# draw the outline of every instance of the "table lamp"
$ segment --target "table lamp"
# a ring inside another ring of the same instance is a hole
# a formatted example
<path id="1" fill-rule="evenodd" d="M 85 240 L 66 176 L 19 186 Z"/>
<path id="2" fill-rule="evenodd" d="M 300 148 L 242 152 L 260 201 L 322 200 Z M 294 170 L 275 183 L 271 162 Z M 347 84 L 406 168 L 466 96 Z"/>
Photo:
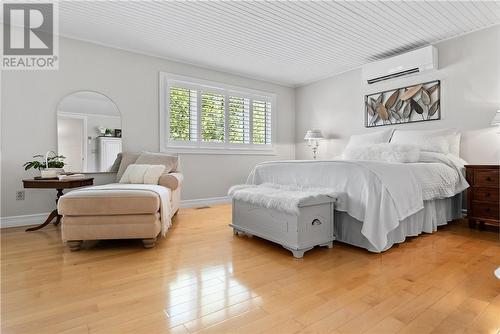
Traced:
<path id="1" fill-rule="evenodd" d="M 307 130 L 304 139 L 307 140 L 308 146 L 312 149 L 313 153 L 313 157 L 315 161 L 316 159 L 316 155 L 319 144 L 319 140 L 323 139 L 324 138 L 320 130 L 318 129 L 313 129 L 311 130 Z"/>

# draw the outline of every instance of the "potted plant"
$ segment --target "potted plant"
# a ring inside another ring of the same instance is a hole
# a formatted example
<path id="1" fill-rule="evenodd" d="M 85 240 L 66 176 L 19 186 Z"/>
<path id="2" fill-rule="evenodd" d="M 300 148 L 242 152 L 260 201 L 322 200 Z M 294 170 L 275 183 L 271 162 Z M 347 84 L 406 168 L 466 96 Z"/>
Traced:
<path id="1" fill-rule="evenodd" d="M 22 165 L 26 171 L 32 168 L 40 171 L 42 178 L 53 178 L 60 174 L 65 173 L 63 168 L 65 164 L 63 160 L 66 158 L 62 155 L 57 155 L 54 151 L 49 151 L 44 155 L 34 155 L 35 160 L 29 161 Z M 50 156 L 51 152 L 54 155 Z"/>

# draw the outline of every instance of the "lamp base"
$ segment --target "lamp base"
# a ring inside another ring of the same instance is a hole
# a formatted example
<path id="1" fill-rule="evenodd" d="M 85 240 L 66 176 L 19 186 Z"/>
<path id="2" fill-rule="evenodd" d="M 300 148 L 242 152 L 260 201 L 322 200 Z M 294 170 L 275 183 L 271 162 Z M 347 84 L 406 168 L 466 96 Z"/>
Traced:
<path id="1" fill-rule="evenodd" d="M 313 142 L 311 141 L 308 142 L 308 146 L 312 149 L 313 153 L 313 159 L 316 160 L 317 156 L 317 150 L 319 146 L 319 144 L 317 140 Z"/>

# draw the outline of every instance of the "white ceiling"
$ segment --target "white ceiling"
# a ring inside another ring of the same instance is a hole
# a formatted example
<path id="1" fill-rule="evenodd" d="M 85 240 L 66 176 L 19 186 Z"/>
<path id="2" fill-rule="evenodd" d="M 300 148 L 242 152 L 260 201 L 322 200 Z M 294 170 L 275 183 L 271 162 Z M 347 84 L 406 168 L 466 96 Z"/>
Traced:
<path id="1" fill-rule="evenodd" d="M 473 1 L 469 2 L 320 2 L 246 1 L 230 2 L 216 1 L 174 2 L 129 1 L 69 2 L 60 2 L 60 31 L 62 35 L 138 52 L 155 55 L 178 61 L 292 86 L 304 84 L 358 67 L 368 62 L 384 58 L 429 44 L 500 23 L 500 2 Z"/>

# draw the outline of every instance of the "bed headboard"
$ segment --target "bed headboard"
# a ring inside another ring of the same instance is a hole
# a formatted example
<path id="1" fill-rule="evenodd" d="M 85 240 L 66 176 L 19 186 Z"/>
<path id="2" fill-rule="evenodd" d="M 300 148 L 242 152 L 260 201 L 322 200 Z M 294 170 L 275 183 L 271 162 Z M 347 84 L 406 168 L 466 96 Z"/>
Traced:
<path id="1" fill-rule="evenodd" d="M 496 127 L 488 127 L 486 128 L 471 130 L 461 130 L 462 136 L 461 135 L 460 157 L 470 164 L 500 164 L 500 130 Z M 341 155 L 347 143 L 349 138 L 341 138 L 327 139 L 321 142 L 318 152 L 320 158 L 333 158 Z M 310 156 L 310 150 L 305 146 L 299 148 L 299 159 L 303 155 L 305 159 Z"/>

